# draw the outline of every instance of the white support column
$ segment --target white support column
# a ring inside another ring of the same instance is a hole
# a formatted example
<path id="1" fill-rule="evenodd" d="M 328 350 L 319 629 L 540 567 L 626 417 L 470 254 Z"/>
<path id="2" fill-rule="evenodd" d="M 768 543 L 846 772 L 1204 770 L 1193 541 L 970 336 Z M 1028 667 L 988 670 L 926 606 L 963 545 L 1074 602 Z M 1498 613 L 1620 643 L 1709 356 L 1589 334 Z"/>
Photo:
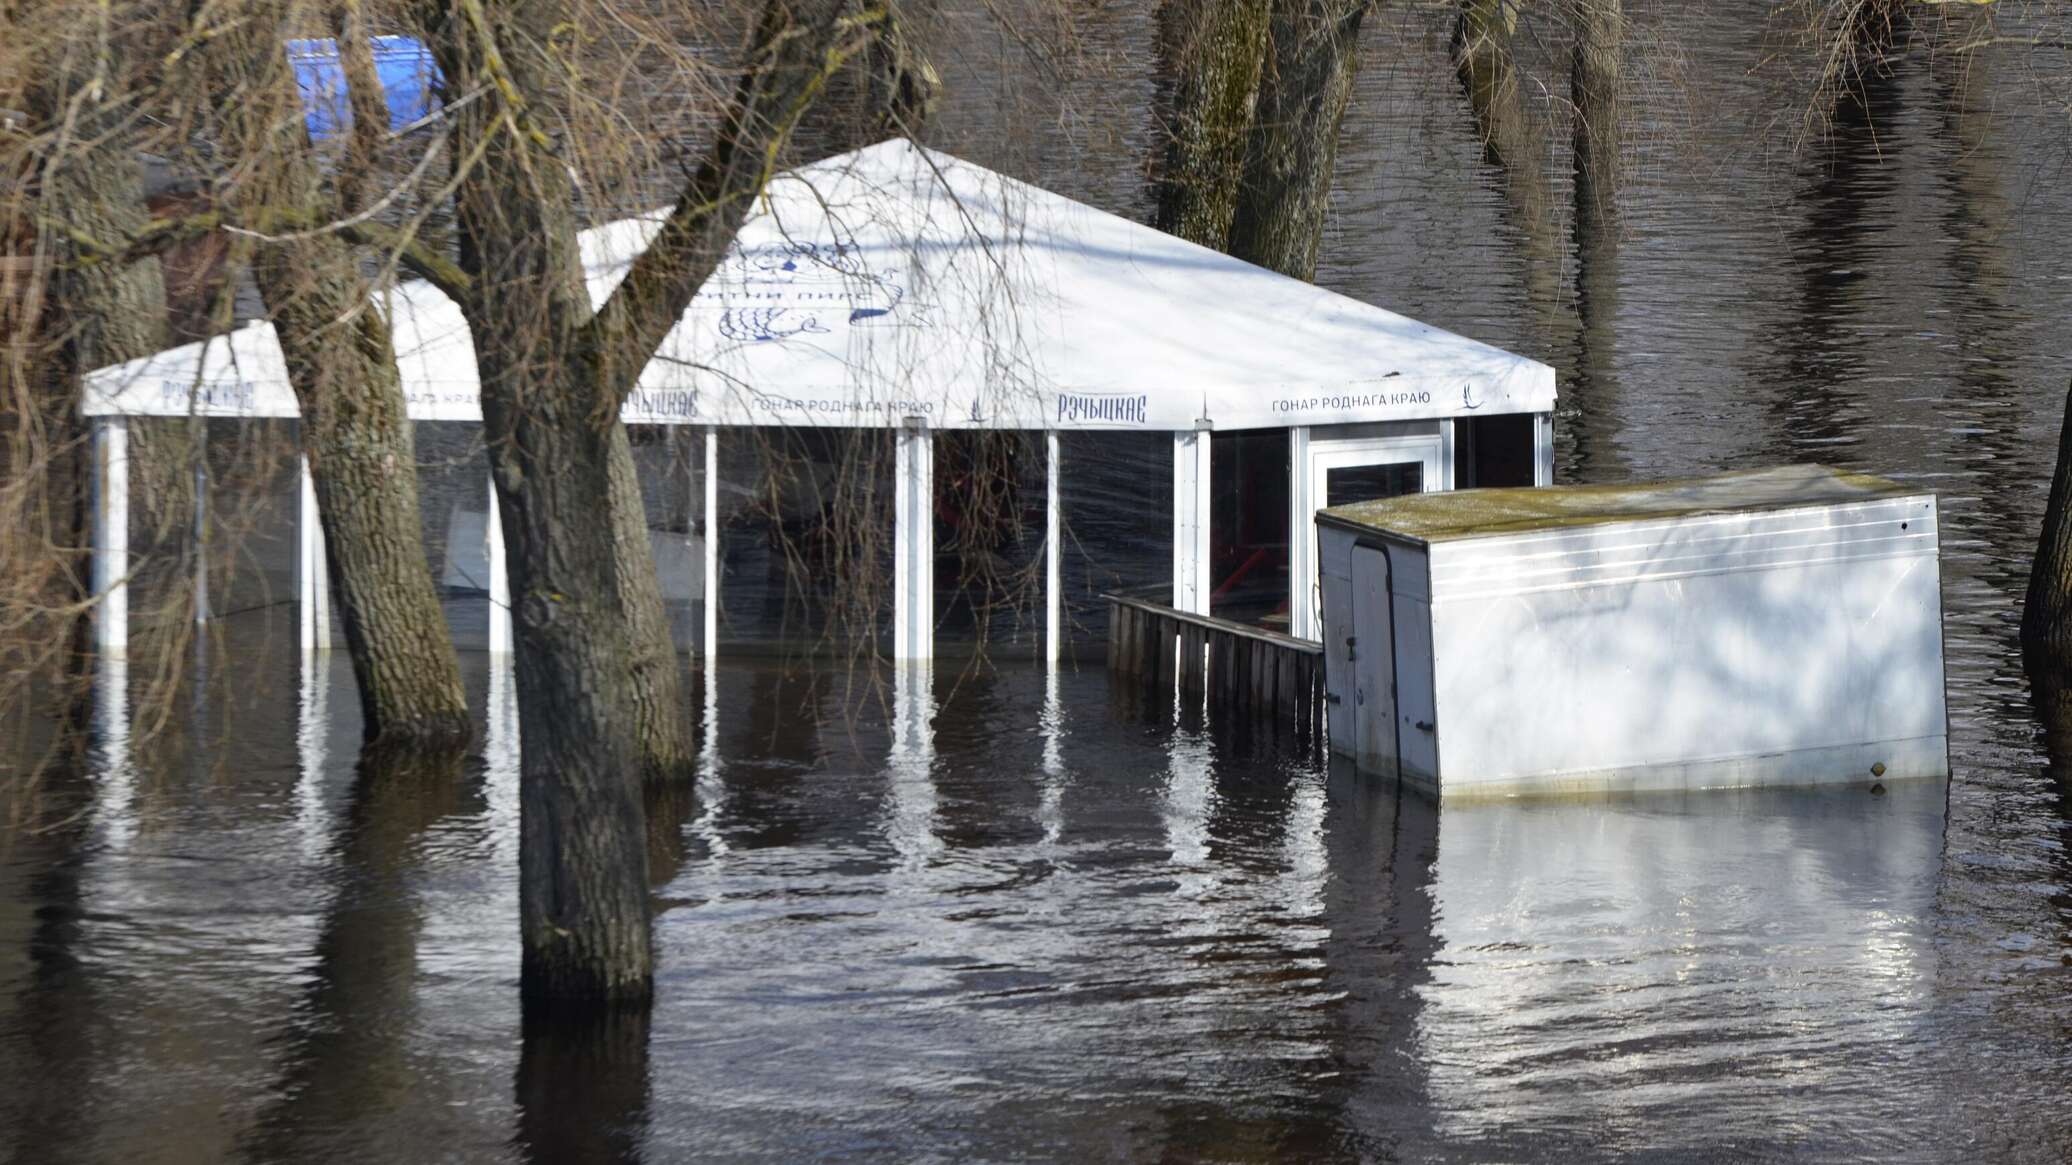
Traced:
<path id="1" fill-rule="evenodd" d="M 1048 429 L 1045 433 L 1046 468 L 1045 581 L 1045 633 L 1044 647 L 1046 663 L 1054 666 L 1059 659 L 1063 629 L 1062 618 L 1060 463 L 1060 444 L 1058 431 Z"/>
<path id="2" fill-rule="evenodd" d="M 717 660 L 717 634 L 720 588 L 720 519 L 718 507 L 719 491 L 719 434 L 717 426 L 706 426 L 703 433 L 703 605 L 703 625 L 702 634 L 708 690 Z"/>
<path id="3" fill-rule="evenodd" d="M 131 723 L 128 695 L 127 661 L 120 652 L 111 652 L 96 661 L 94 672 L 93 714 L 99 771 L 92 814 L 101 842 L 110 852 L 125 852 L 137 832 L 137 773 L 131 750 Z"/>
<path id="4" fill-rule="evenodd" d="M 320 858 L 333 842 L 331 817 L 325 795 L 328 742 L 331 728 L 328 705 L 328 679 L 329 659 L 309 653 L 301 654 L 297 742 L 299 769 L 297 784 L 297 829 L 305 858 Z"/>
<path id="5" fill-rule="evenodd" d="M 1290 501 L 1288 545 L 1290 590 L 1289 601 L 1289 634 L 1297 638 L 1314 639 L 1318 637 L 1314 618 L 1319 569 L 1312 553 L 1315 501 L 1312 496 L 1312 475 L 1309 456 L 1311 431 L 1307 426 L 1289 428 L 1288 493 Z"/>
<path id="6" fill-rule="evenodd" d="M 209 480 L 204 463 L 198 460 L 193 471 L 193 509 L 191 534 L 195 548 L 194 575 L 194 619 L 197 625 L 204 625 L 210 621 L 208 558 L 208 504 L 207 493 Z"/>
<path id="7" fill-rule="evenodd" d="M 519 777 L 521 742 L 516 699 L 515 662 L 507 656 L 491 656 L 488 662 L 488 677 L 483 754 L 486 772 L 484 792 L 493 851 L 499 862 L 516 862 L 520 836 Z"/>
<path id="8" fill-rule="evenodd" d="M 95 610 L 96 649 L 104 656 L 119 659 L 126 655 L 129 498 L 126 417 L 97 417 L 91 430 L 94 460 L 91 585 L 98 601 Z"/>
<path id="9" fill-rule="evenodd" d="M 938 793 L 933 778 L 934 747 L 933 720 L 936 710 L 932 689 L 932 662 L 912 659 L 894 666 L 893 718 L 887 768 L 890 812 L 882 815 L 888 842 L 900 858 L 898 874 L 922 875 L 946 847 L 940 833 Z"/>
<path id="10" fill-rule="evenodd" d="M 512 650 L 512 628 L 509 577 L 502 529 L 498 491 L 492 472 L 488 484 L 488 510 L 485 523 L 485 542 L 489 580 L 487 641 L 489 653 L 494 656 L 509 655 Z"/>
<path id="11" fill-rule="evenodd" d="M 922 417 L 909 417 L 897 433 L 895 509 L 895 558 L 893 656 L 895 660 L 925 660 L 932 657 L 933 581 L 932 435 Z"/>
<path id="12" fill-rule="evenodd" d="M 717 862 L 731 849 L 719 824 L 726 812 L 728 796 L 721 769 L 719 705 L 717 686 L 717 637 L 720 569 L 719 542 L 721 525 L 718 505 L 720 468 L 718 426 L 707 426 L 702 429 L 702 526 L 704 543 L 702 557 L 702 647 L 704 662 L 701 677 L 701 735 L 697 763 L 696 790 L 700 811 L 689 829 L 704 841 L 711 861 Z"/>
<path id="13" fill-rule="evenodd" d="M 1533 415 L 1534 462 L 1535 468 L 1534 485 L 1540 487 L 1551 486 L 1554 482 L 1552 412 Z"/>
<path id="14" fill-rule="evenodd" d="M 1046 673 L 1043 703 L 1039 721 L 1042 744 L 1040 767 L 1042 773 L 1040 798 L 1036 816 L 1043 832 L 1043 845 L 1054 848 L 1061 836 L 1063 823 L 1062 798 L 1068 776 L 1062 761 L 1062 741 L 1065 731 L 1058 671 L 1053 668 Z"/>
<path id="15" fill-rule="evenodd" d="M 305 650 L 326 650 L 330 648 L 330 595 L 324 537 L 308 459 L 305 454 L 299 461 L 298 574 L 300 645 Z"/>
<path id="16" fill-rule="evenodd" d="M 1210 476 L 1211 430 L 1199 429 L 1174 433 L 1174 607 L 1181 611 L 1204 614 L 1209 613 L 1210 577 Z"/>
<path id="17" fill-rule="evenodd" d="M 1453 418 L 1445 418 L 1438 421 L 1439 435 L 1439 466 L 1438 481 L 1427 484 L 1427 491 L 1451 491 L 1457 487 L 1456 439 L 1459 431 Z"/>

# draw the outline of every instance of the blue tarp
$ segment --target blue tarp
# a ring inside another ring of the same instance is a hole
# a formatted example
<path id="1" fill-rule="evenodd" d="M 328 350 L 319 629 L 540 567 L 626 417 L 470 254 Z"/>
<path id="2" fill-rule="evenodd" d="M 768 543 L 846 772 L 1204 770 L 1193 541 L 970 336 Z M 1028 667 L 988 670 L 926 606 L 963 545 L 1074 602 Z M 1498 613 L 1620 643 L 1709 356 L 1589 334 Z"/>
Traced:
<path id="1" fill-rule="evenodd" d="M 412 37 L 380 36 L 370 38 L 376 71 L 383 86 L 392 131 L 426 117 L 439 107 L 437 92 L 440 75 L 428 49 Z M 286 49 L 297 80 L 310 135 L 318 140 L 347 132 L 352 123 L 346 81 L 334 39 L 288 40 Z"/>

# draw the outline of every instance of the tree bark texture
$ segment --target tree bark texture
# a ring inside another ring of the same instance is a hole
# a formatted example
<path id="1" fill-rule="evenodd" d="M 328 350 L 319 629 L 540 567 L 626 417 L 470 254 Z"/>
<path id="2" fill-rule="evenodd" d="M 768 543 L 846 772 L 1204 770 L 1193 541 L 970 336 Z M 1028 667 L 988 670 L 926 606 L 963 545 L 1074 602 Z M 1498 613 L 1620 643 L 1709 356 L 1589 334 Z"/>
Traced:
<path id="1" fill-rule="evenodd" d="M 1545 156 L 1541 134 L 1537 133 L 1527 107 L 1510 45 L 1516 22 L 1516 0 L 1461 0 L 1452 40 L 1453 59 L 1489 161 L 1497 166 L 1540 174 Z"/>
<path id="2" fill-rule="evenodd" d="M 1158 8 L 1158 50 L 1164 83 L 1159 112 L 1166 147 L 1157 177 L 1154 227 L 1202 246 L 1222 250 L 1228 243 L 1245 166 L 1246 143 L 1251 131 L 1269 40 L 1272 0 L 1165 0 Z"/>
<path id="3" fill-rule="evenodd" d="M 462 263 L 471 281 L 463 300 L 477 351 L 486 435 L 498 484 L 514 603 L 521 747 L 521 990 L 529 1004 L 644 1003 L 651 994 L 652 962 L 636 722 L 638 699 L 626 662 L 632 647 L 612 482 L 618 405 L 727 248 L 798 122 L 828 79 L 890 19 L 886 10 L 854 9 L 848 0 L 776 0 L 764 13 L 734 104 L 712 148 L 659 230 L 603 306 L 593 312 L 580 278 L 573 191 L 563 152 L 581 145 L 554 137 L 572 79 L 558 37 L 579 32 L 559 0 L 425 5 L 432 43 L 449 86 L 485 97 L 448 113 L 452 157 L 480 159 L 457 174 L 456 205 Z"/>
<path id="4" fill-rule="evenodd" d="M 1573 133 L 1576 219 L 1578 233 L 1607 228 L 1616 217 L 1616 198 L 1620 176 L 1621 51 L 1623 40 L 1622 0 L 1574 0 L 1575 37 L 1572 57 L 1571 94 L 1575 110 Z"/>
<path id="5" fill-rule="evenodd" d="M 1245 168 L 1227 249 L 1231 255 L 1306 281 L 1314 278 L 1335 164 L 1338 134 L 1357 72 L 1357 33 L 1374 0 L 1273 0 L 1269 56 L 1261 78 L 1253 125 L 1247 143 Z"/>
<path id="6" fill-rule="evenodd" d="M 2021 625 L 2023 648 L 2032 675 L 2047 679 L 2058 691 L 2072 691 L 2072 389 L 2068 389 L 2067 406 L 2059 437 L 2057 455 L 2038 547 L 2034 556 Z"/>
<path id="7" fill-rule="evenodd" d="M 360 700 L 366 740 L 467 740 L 472 732 L 458 661 L 424 547 L 413 437 L 387 323 L 373 307 L 343 243 L 263 247 L 253 266 L 280 340 L 301 415 L 301 444 L 308 458 L 335 594 Z"/>
<path id="8" fill-rule="evenodd" d="M 1568 394 L 1574 406 L 1602 416 L 1616 415 L 1616 374 L 1614 362 L 1619 281 L 1619 244 L 1616 206 L 1621 146 L 1619 123 L 1622 17 L 1620 0 L 1576 0 L 1571 11 L 1574 28 L 1570 83 L 1573 109 L 1573 199 L 1572 228 L 1575 251 L 1575 310 L 1577 315 L 1575 374 Z M 1601 474 L 1622 472 L 1626 459 L 1611 425 L 1591 425 L 1578 438 L 1573 469 Z M 1552 305 L 1545 305 L 1546 315 L 1556 314 Z"/>
<path id="9" fill-rule="evenodd" d="M 335 592 L 361 704 L 366 740 L 466 741 L 472 732 L 458 661 L 424 547 L 413 435 L 388 323 L 372 305 L 352 248 L 335 232 L 307 231 L 256 247 L 252 270 L 276 329 L 301 416 L 300 441 L 310 467 Z M 280 40 L 281 12 L 275 9 L 254 35 L 225 37 L 238 42 L 223 62 L 251 79 L 246 101 L 230 116 L 239 140 L 255 153 L 255 177 L 238 192 L 245 216 L 262 222 L 271 210 L 326 205 Z"/>
<path id="10" fill-rule="evenodd" d="M 1547 133 L 1528 102 L 1511 47 L 1519 0 L 1461 0 L 1452 39 L 1453 58 L 1488 163 L 1501 174 L 1507 206 L 1523 242 L 1527 299 L 1553 340 L 1561 325 L 1559 280 L 1562 258 L 1547 173 Z"/>
<path id="11" fill-rule="evenodd" d="M 624 424 L 611 425 L 610 475 L 612 532 L 620 584 L 620 598 L 628 630 L 629 650 L 626 662 L 637 751 L 644 777 L 650 781 L 690 780 L 697 759 L 691 736 L 682 661 L 676 649 L 650 541 L 638 472 Z"/>

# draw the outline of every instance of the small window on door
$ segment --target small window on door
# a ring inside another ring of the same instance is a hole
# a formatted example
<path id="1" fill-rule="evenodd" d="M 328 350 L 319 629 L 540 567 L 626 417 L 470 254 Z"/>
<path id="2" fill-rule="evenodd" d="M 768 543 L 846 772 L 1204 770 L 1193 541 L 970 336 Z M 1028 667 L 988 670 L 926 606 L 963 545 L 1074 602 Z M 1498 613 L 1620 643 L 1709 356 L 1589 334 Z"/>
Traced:
<path id="1" fill-rule="evenodd" d="M 1327 468 L 1326 489 L 1328 496 L 1324 504 L 1330 506 L 1423 492 L 1423 465 L 1419 461 L 1386 463 Z"/>

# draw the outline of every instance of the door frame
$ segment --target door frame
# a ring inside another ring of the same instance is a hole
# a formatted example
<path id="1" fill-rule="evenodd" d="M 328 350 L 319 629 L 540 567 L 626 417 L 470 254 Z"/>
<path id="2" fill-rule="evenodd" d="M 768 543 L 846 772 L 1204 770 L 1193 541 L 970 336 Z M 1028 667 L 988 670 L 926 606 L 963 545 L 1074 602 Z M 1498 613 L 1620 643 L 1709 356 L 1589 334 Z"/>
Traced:
<path id="1" fill-rule="evenodd" d="M 1416 426 L 1424 431 L 1388 432 L 1378 425 L 1290 429 L 1290 504 L 1291 508 L 1290 635 L 1299 638 L 1317 640 L 1321 632 L 1319 555 L 1314 515 L 1326 502 L 1329 469 L 1371 465 L 1415 463 L 1420 465 L 1424 492 L 1454 489 L 1454 421 L 1443 419 Z"/>

